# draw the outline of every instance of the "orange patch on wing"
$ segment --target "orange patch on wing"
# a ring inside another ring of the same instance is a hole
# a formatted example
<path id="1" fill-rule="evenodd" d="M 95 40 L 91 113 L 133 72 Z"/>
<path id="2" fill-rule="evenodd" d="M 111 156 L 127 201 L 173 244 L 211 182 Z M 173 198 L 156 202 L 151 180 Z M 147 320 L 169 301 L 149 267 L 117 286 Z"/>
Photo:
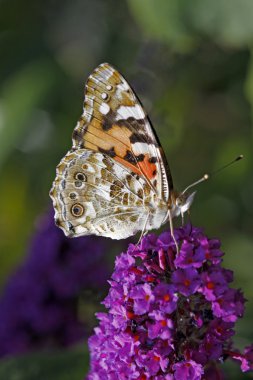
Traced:
<path id="1" fill-rule="evenodd" d="M 117 156 L 123 157 L 127 154 L 127 150 L 131 150 L 131 146 L 130 139 L 129 139 L 132 133 L 127 127 L 123 126 L 121 126 L 121 127 L 116 124 L 114 124 L 111 129 L 107 132 L 107 136 L 112 136 L 111 140 L 114 144 L 115 151 Z"/>
<path id="2" fill-rule="evenodd" d="M 127 92 L 123 91 L 121 95 L 122 95 L 122 105 L 127 106 L 135 106 L 136 102 L 133 97 L 133 96 L 131 97 Z"/>
<path id="3" fill-rule="evenodd" d="M 139 167 L 140 165 L 141 170 L 148 179 L 152 179 L 156 176 L 157 172 L 157 169 L 155 164 L 149 162 L 150 156 L 147 154 L 145 154 L 145 157 L 143 161 L 141 162 L 139 162 Z"/>
<path id="4" fill-rule="evenodd" d="M 85 141 L 84 147 L 87 149 L 93 150 L 94 151 L 98 151 L 97 147 L 93 144 L 88 141 Z"/>
<path id="5" fill-rule="evenodd" d="M 124 166 L 128 168 L 133 172 L 141 176 L 148 178 L 148 180 L 154 179 L 156 175 L 157 171 L 156 165 L 154 163 L 150 163 L 149 160 L 149 155 L 145 155 L 145 160 L 136 164 L 131 163 L 121 157 L 117 156 L 113 158 Z"/>
<path id="6" fill-rule="evenodd" d="M 107 75 L 110 71 L 111 75 L 107 80 L 109 84 L 111 84 L 110 83 L 115 85 L 120 83 L 121 81 L 119 73 L 117 71 L 113 70 L 113 73 L 111 67 L 109 65 L 105 64 L 106 65 L 100 66 L 99 70 L 102 74 L 103 70 L 106 74 Z M 97 74 L 95 71 L 93 75 L 94 75 L 96 78 Z"/>
<path id="7" fill-rule="evenodd" d="M 98 148 L 97 151 L 100 148 L 104 150 L 110 150 L 112 147 L 112 143 L 106 137 L 105 133 L 100 129 L 95 128 L 94 126 L 90 125 L 87 129 L 85 135 L 85 147 L 87 147 L 86 143 L 88 142 L 94 145 Z"/>
<path id="8" fill-rule="evenodd" d="M 118 72 L 116 71 L 114 71 L 112 75 L 109 79 L 109 82 L 111 82 L 115 85 L 120 84 L 121 82 L 120 76 Z"/>
<path id="9" fill-rule="evenodd" d="M 143 174 L 139 168 L 133 164 L 129 162 L 118 156 L 114 157 L 114 159 L 120 163 L 122 165 L 129 169 L 133 172 L 139 175 L 142 175 Z"/>
<path id="10" fill-rule="evenodd" d="M 113 147 L 116 155 L 122 158 L 126 155 L 127 151 L 131 149 L 131 146 L 129 138 L 131 136 L 131 132 L 128 128 L 119 126 L 115 124 L 112 128 L 107 131 L 103 131 L 102 125 L 97 119 L 93 119 L 91 124 L 87 127 L 84 136 L 84 146 L 87 147 L 87 142 L 88 142 L 98 147 L 98 149 L 101 148 L 104 150 L 111 150 Z"/>
<path id="11" fill-rule="evenodd" d="M 93 94 L 97 94 L 95 95 L 100 96 L 101 92 L 106 91 L 106 85 L 102 82 L 95 82 L 92 78 L 88 78 L 87 83 L 86 81 L 86 85 L 88 89 L 87 93 L 88 92 Z"/>

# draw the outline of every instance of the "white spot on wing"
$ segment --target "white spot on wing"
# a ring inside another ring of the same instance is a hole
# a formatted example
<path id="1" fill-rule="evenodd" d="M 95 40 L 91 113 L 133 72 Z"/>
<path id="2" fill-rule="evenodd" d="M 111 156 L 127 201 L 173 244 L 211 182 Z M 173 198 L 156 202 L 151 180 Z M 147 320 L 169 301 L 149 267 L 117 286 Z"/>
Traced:
<path id="1" fill-rule="evenodd" d="M 132 145 L 135 154 L 140 154 L 140 152 L 150 152 L 151 148 L 150 150 L 150 144 L 148 144 L 144 142 L 137 142 L 133 144 L 133 147 Z"/>
<path id="2" fill-rule="evenodd" d="M 120 106 L 117 112 L 116 119 L 117 120 L 122 119 L 126 119 L 129 117 L 133 117 L 138 120 L 139 119 L 143 119 L 145 116 L 144 112 L 142 108 L 139 104 L 134 105 L 136 106 Z"/>
<path id="3" fill-rule="evenodd" d="M 100 106 L 99 111 L 103 114 L 105 115 L 109 113 L 110 109 L 109 105 L 105 103 L 102 103 Z"/>
<path id="4" fill-rule="evenodd" d="M 87 229 L 80 225 L 79 225 L 75 227 L 75 233 L 78 234 L 83 234 L 88 231 L 87 230 Z"/>
<path id="5" fill-rule="evenodd" d="M 106 80 L 107 80 L 112 76 L 113 72 L 112 68 L 111 67 L 107 65 L 102 64 L 97 68 L 98 69 L 93 71 L 96 73 L 96 76 L 103 78 Z"/>
<path id="6" fill-rule="evenodd" d="M 80 158 L 85 159 L 86 159 L 90 156 L 91 152 L 88 150 L 82 150 L 82 153 L 80 154 Z"/>
<path id="7" fill-rule="evenodd" d="M 117 85 L 117 88 L 123 91 L 125 91 L 129 90 L 129 86 L 125 81 L 123 82 L 122 82 Z"/>
<path id="8" fill-rule="evenodd" d="M 90 75 L 89 78 L 93 80 L 95 83 L 99 83 L 98 79 L 92 75 Z"/>

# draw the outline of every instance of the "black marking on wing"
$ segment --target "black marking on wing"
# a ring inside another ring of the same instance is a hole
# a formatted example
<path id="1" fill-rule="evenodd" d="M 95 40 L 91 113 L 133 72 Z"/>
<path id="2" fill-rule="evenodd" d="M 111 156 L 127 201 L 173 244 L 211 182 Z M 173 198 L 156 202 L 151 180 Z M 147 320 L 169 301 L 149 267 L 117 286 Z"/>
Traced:
<path id="1" fill-rule="evenodd" d="M 157 157 L 151 157 L 149 160 L 150 163 L 157 163 L 158 160 Z"/>
<path id="2" fill-rule="evenodd" d="M 115 150 L 114 147 L 111 148 L 107 150 L 99 147 L 100 148 L 98 148 L 100 152 L 109 156 L 112 157 L 112 158 L 116 156 Z"/>
<path id="3" fill-rule="evenodd" d="M 83 132 L 79 130 L 75 129 L 74 130 L 72 134 L 72 138 L 77 141 L 78 141 L 79 145 L 81 145 L 79 144 L 83 145 Z"/>
<path id="4" fill-rule="evenodd" d="M 107 113 L 106 117 L 103 117 L 102 124 L 102 128 L 104 131 L 108 131 L 114 126 L 112 125 L 116 123 L 115 118 L 115 112 L 110 109 L 111 110 Z"/>
<path id="5" fill-rule="evenodd" d="M 142 162 L 143 161 L 145 157 L 144 154 L 134 155 L 131 151 L 127 150 L 127 152 L 125 156 L 123 158 L 130 163 L 134 164 L 137 162 L 135 161 L 140 162 Z"/>

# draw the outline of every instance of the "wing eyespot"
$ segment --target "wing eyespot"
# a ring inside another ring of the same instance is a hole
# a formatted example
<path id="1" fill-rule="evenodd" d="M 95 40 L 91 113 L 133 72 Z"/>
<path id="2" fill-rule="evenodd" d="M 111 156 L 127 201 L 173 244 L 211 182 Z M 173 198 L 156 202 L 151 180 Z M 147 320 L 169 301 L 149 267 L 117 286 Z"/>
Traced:
<path id="1" fill-rule="evenodd" d="M 71 208 L 71 212 L 73 216 L 78 217 L 82 216 L 84 213 L 84 207 L 79 203 L 74 204 Z"/>
<path id="2" fill-rule="evenodd" d="M 85 174 L 81 172 L 77 172 L 76 174 L 75 172 L 74 178 L 79 181 L 83 182 L 87 181 L 87 178 Z"/>
<path id="3" fill-rule="evenodd" d="M 74 182 L 74 185 L 75 187 L 80 189 L 81 188 L 84 186 L 84 182 L 78 180 Z"/>
<path id="4" fill-rule="evenodd" d="M 72 192 L 69 194 L 69 198 L 72 200 L 75 200 L 77 197 L 77 193 L 76 192 Z"/>

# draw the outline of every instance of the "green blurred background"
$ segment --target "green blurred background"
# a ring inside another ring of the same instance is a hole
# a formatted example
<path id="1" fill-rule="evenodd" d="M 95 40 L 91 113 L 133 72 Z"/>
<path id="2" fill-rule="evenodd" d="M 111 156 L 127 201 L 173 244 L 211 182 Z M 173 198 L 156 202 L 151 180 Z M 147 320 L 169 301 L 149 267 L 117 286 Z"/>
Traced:
<path id="1" fill-rule="evenodd" d="M 106 61 L 117 67 L 133 86 L 149 114 L 169 160 L 176 187 L 182 189 L 205 173 L 215 169 L 242 153 L 246 158 L 200 186 L 191 213 L 192 224 L 204 227 L 207 235 L 221 238 L 225 253 L 225 266 L 235 271 L 235 286 L 243 289 L 248 300 L 245 318 L 237 324 L 236 344 L 241 348 L 253 341 L 252 319 L 253 315 L 253 243 L 252 230 L 253 208 L 252 142 L 253 70 L 253 0 L 123 0 L 85 0 L 63 1 L 0 0 L 0 81 L 0 248 L 1 256 L 0 279 L 2 287 L 15 267 L 23 260 L 29 238 L 33 233 L 35 220 L 50 204 L 48 193 L 55 174 L 55 167 L 71 145 L 71 133 L 81 113 L 84 83 L 91 71 L 99 64 Z M 54 357 L 40 354 L 2 361 L 0 365 L 0 377 L 6 379 L 80 379 L 86 372 L 88 360 L 83 347 L 58 353 Z M 229 379 L 253 378 L 250 374 L 241 375 L 236 365 L 226 365 Z"/>

